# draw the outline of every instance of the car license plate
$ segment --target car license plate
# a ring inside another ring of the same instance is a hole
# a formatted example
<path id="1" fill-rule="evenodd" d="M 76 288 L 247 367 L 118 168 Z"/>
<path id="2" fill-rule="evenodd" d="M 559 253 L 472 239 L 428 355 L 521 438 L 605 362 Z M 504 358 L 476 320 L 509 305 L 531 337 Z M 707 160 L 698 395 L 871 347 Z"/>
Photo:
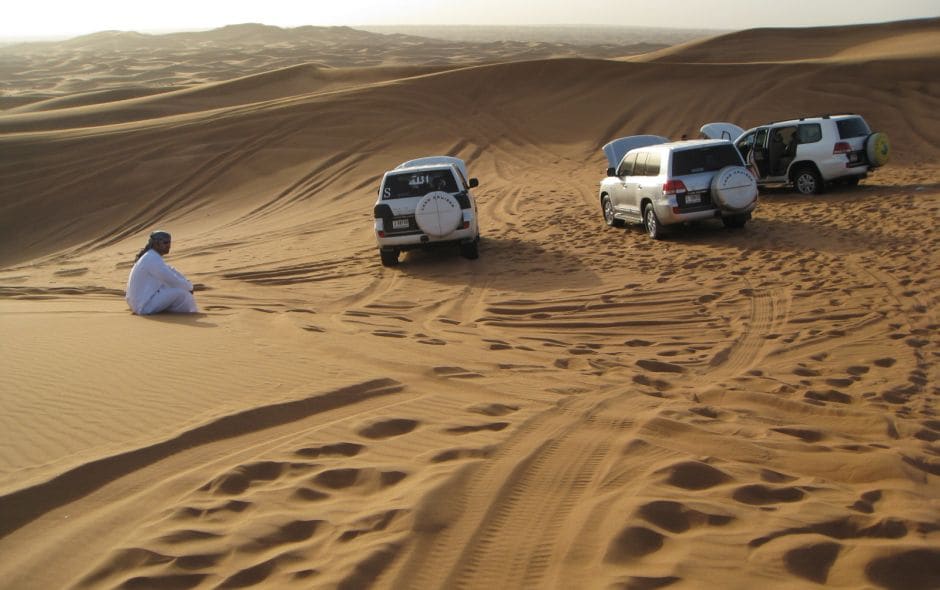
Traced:
<path id="1" fill-rule="evenodd" d="M 857 153 L 853 152 L 848 155 L 849 162 L 854 163 L 858 161 L 859 161 L 859 157 Z"/>
<path id="2" fill-rule="evenodd" d="M 700 204 L 701 202 L 701 194 L 687 194 L 685 200 L 685 205 Z"/>
<path id="3" fill-rule="evenodd" d="M 409 219 L 392 219 L 392 229 L 409 229 Z"/>

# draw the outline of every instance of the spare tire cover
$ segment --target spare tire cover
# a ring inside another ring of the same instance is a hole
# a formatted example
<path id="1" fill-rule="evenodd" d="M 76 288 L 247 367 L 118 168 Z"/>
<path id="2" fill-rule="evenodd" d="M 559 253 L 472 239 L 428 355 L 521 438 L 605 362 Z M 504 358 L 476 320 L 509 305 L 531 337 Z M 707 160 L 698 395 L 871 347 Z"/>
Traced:
<path id="1" fill-rule="evenodd" d="M 882 166 L 888 162 L 890 151 L 890 143 L 886 134 L 881 132 L 870 134 L 866 139 L 865 144 L 865 150 L 867 158 L 870 164 L 875 167 Z"/>
<path id="2" fill-rule="evenodd" d="M 741 166 L 726 166 L 717 173 L 712 180 L 711 187 L 712 200 L 723 209 L 734 211 L 741 211 L 749 207 L 756 199 L 758 195 L 757 181 L 751 172 Z"/>
<path id="3" fill-rule="evenodd" d="M 439 237 L 447 235 L 457 229 L 462 219 L 462 209 L 455 197 L 445 191 L 434 191 L 425 195 L 417 204 L 415 214 L 416 223 L 423 232 L 431 236 Z"/>

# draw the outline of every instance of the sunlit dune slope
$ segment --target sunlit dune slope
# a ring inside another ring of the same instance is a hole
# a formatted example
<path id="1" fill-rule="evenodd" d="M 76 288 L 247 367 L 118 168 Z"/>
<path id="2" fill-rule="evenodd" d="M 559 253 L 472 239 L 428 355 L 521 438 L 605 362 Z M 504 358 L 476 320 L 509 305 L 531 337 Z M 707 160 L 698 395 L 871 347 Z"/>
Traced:
<path id="1" fill-rule="evenodd" d="M 883 24 L 830 27 L 798 28 L 771 28 L 751 29 L 679 45 L 642 55 L 623 58 L 632 61 L 651 61 L 669 63 L 704 63 L 782 62 L 814 60 L 832 61 L 851 60 L 861 61 L 925 57 L 936 58 L 940 53 L 940 19 L 934 18 Z"/>

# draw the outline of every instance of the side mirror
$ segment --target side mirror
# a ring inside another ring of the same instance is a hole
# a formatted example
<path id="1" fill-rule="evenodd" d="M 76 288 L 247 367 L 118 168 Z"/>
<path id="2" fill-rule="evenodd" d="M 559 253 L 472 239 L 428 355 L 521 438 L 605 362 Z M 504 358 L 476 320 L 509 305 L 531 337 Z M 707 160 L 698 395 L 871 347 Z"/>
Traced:
<path id="1" fill-rule="evenodd" d="M 468 182 L 469 189 L 470 188 L 474 188 L 480 185 L 477 178 L 470 178 Z"/>
<path id="2" fill-rule="evenodd" d="M 615 168 L 611 167 L 608 167 L 606 171 L 606 176 L 611 177 L 615 175 Z"/>

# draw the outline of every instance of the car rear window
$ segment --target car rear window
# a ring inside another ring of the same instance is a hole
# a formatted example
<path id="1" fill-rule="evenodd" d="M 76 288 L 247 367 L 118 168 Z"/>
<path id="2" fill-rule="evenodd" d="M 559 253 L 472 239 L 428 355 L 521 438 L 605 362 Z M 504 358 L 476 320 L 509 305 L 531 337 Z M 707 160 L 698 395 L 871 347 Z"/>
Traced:
<path id="1" fill-rule="evenodd" d="M 726 166 L 733 165 L 743 165 L 740 155 L 733 145 L 729 144 L 707 146 L 673 152 L 672 161 L 672 176 L 679 176 L 719 170 Z"/>
<path id="2" fill-rule="evenodd" d="M 837 125 L 839 133 L 841 139 L 845 139 L 868 136 L 871 132 L 866 122 L 860 117 L 854 117 L 845 119 L 838 120 Z"/>
<path id="3" fill-rule="evenodd" d="M 390 174 L 386 176 L 382 194 L 382 199 L 393 199 L 423 196 L 430 192 L 439 190 L 454 193 L 458 191 L 457 184 L 450 170 L 428 170 L 395 174 Z"/>

